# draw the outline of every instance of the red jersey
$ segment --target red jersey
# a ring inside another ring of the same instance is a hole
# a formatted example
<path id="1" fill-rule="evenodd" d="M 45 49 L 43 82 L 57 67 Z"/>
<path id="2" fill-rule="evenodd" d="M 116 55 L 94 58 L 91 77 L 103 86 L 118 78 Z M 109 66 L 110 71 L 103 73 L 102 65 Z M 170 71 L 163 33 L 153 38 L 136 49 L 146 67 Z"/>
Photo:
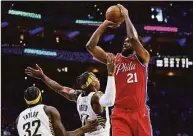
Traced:
<path id="1" fill-rule="evenodd" d="M 146 97 L 147 77 L 147 67 L 140 62 L 135 54 L 132 55 L 128 57 L 125 57 L 120 54 L 117 54 L 116 59 L 116 71 L 115 76 L 116 90 L 116 94 L 115 107 L 126 108 L 133 110 L 140 108 L 146 104 Z"/>

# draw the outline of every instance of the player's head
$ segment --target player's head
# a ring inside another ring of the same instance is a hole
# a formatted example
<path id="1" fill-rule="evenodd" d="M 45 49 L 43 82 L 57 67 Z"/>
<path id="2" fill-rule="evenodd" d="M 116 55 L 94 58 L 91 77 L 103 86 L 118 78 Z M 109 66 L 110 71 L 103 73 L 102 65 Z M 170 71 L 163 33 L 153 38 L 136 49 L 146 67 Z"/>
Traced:
<path id="1" fill-rule="evenodd" d="M 134 51 L 132 47 L 131 41 L 127 38 L 124 40 L 122 51 L 122 54 L 125 56 L 127 56 L 131 54 L 133 54 Z"/>
<path id="2" fill-rule="evenodd" d="M 25 101 L 28 106 L 32 106 L 42 103 L 42 99 L 41 92 L 37 87 L 33 86 L 32 87 L 28 87 L 24 92 L 24 97 Z"/>
<path id="3" fill-rule="evenodd" d="M 79 76 L 77 77 L 76 82 L 78 86 L 78 88 L 79 88 L 87 92 L 87 93 L 93 91 L 98 91 L 100 88 L 100 83 L 97 77 L 91 72 L 85 72 L 83 73 Z"/>

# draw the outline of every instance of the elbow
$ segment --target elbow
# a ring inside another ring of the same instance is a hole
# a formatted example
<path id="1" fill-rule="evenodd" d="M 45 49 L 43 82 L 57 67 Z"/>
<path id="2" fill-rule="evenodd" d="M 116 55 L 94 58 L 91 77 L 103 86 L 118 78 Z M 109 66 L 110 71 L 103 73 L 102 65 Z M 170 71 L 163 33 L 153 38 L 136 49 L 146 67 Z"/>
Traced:
<path id="1" fill-rule="evenodd" d="M 146 49 L 146 55 L 149 59 L 150 57 L 150 55 L 148 51 Z"/>
<path id="2" fill-rule="evenodd" d="M 150 58 L 150 55 L 148 51 L 146 49 L 145 54 L 145 58 L 146 62 L 149 62 Z"/>
<path id="3" fill-rule="evenodd" d="M 86 49 L 89 51 L 93 51 L 95 46 L 96 46 L 96 44 L 89 42 L 86 44 Z"/>
<path id="4" fill-rule="evenodd" d="M 92 49 L 91 44 L 89 43 L 86 44 L 86 49 L 89 51 L 93 50 Z"/>
<path id="5" fill-rule="evenodd" d="M 87 51 L 91 52 L 93 49 L 93 47 L 91 43 L 89 41 L 86 45 L 86 47 Z"/>

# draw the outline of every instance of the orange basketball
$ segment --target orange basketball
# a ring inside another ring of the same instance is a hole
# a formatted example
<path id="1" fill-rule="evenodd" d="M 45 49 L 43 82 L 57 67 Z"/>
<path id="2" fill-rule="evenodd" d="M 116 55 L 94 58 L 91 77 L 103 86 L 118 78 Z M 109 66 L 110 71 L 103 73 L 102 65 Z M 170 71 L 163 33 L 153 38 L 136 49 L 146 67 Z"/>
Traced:
<path id="1" fill-rule="evenodd" d="M 119 24 L 123 23 L 124 19 L 124 17 L 122 16 L 120 8 L 116 5 L 109 7 L 106 12 L 106 19 L 115 23 Z"/>

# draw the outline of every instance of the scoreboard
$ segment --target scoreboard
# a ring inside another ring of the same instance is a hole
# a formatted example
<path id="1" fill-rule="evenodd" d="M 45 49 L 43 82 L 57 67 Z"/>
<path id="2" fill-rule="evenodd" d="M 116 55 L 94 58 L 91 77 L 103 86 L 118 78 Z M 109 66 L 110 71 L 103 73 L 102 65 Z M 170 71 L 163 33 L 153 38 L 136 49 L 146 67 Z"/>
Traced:
<path id="1" fill-rule="evenodd" d="M 188 57 L 186 56 L 163 56 L 159 58 L 156 58 L 156 67 L 165 68 L 188 68 L 192 66 L 193 66 L 193 61 L 190 61 Z"/>

